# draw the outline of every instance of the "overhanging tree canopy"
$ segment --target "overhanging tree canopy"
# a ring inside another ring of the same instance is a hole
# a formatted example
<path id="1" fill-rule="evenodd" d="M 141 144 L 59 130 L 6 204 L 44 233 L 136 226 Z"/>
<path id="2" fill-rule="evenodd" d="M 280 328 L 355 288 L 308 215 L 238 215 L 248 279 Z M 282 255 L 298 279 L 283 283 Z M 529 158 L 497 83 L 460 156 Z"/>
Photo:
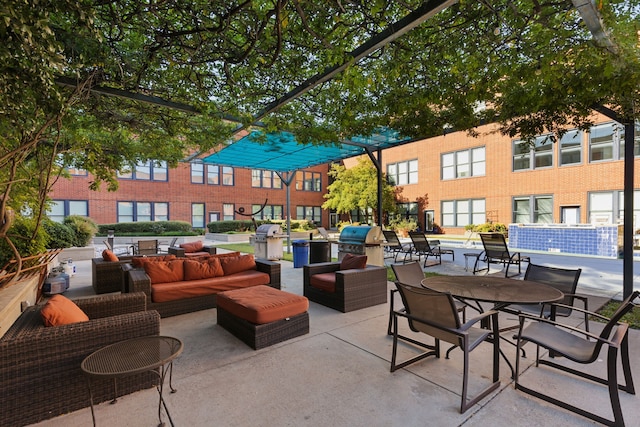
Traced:
<path id="1" fill-rule="evenodd" d="M 36 182 L 35 194 L 46 194 L 53 162 L 59 152 L 66 163 L 94 172 L 97 180 L 116 184 L 114 173 L 130 162 L 158 159 L 176 163 L 187 149 L 206 150 L 227 139 L 233 130 L 221 119 L 232 116 L 248 127 L 264 109 L 334 66 L 343 71 L 262 118 L 267 131 L 283 129 L 294 133 L 299 141 L 340 141 L 384 127 L 395 129 L 408 138 L 422 138 L 451 129 L 472 129 L 478 123 L 497 120 L 503 132 L 525 138 L 544 132 L 588 126 L 592 107 L 606 105 L 624 121 L 633 121 L 637 115 L 640 75 L 638 0 L 611 0 L 598 3 L 605 27 L 617 48 L 613 51 L 595 41 L 570 0 L 432 1 L 407 0 L 373 2 L 280 0 L 214 2 L 202 0 L 151 2 L 124 0 L 106 2 L 61 0 L 54 2 L 27 1 L 4 4 L 0 23 L 2 71 L 0 158 L 0 217 L 4 226 L 7 205 L 21 209 Z M 436 10 L 448 6 L 405 34 L 356 61 L 353 52 L 419 9 Z M 179 110 L 146 102 L 153 97 L 191 107 Z M 103 95 L 110 89 L 141 96 L 115 97 Z M 74 87 L 58 84 L 63 77 L 76 82 Z"/>

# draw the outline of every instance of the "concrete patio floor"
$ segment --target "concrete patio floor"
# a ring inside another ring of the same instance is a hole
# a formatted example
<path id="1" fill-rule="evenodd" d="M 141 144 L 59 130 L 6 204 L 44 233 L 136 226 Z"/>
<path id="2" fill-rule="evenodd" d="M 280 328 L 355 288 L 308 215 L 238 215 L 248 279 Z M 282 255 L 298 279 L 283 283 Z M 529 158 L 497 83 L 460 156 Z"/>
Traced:
<path id="1" fill-rule="evenodd" d="M 431 357 L 390 374 L 392 337 L 386 335 L 389 306 L 384 304 L 345 314 L 310 302 L 310 333 L 256 352 L 217 325 L 215 309 L 162 319 L 161 334 L 177 337 L 184 342 L 184 352 L 174 361 L 173 384 L 178 393 L 170 393 L 167 386 L 164 396 L 175 426 L 459 426 L 588 426 L 596 423 L 515 390 L 507 364 L 501 358 L 500 371 L 500 388 L 464 414 L 458 413 L 462 383 L 462 352 L 454 350 L 450 359 Z M 525 385 L 543 390 L 609 418 L 611 411 L 606 387 L 590 383 L 544 367 L 532 367 L 535 347 L 529 343 L 520 381 Z M 120 397 L 115 405 L 106 402 L 96 406 L 97 426 L 149 426 L 158 424 L 158 395 L 154 388 Z M 471 353 L 469 395 L 473 395 L 489 383 L 491 375 L 491 344 L 485 343 Z M 66 296 L 74 298 L 92 295 L 90 261 L 78 261 L 76 275 Z M 86 408 L 34 425 L 46 427 L 88 426 L 92 422 L 90 409 Z M 302 295 L 302 268 L 293 268 L 292 262 L 282 261 L 282 290 Z M 640 397 L 621 392 L 621 403 L 627 426 L 638 425 L 640 418 Z M 429 267 L 429 271 L 465 275 L 463 249 L 458 249 L 455 264 L 446 258 L 440 266 Z M 640 330 L 631 330 L 630 343 L 633 375 L 640 382 Z M 594 265 L 595 261 L 583 259 L 587 272 L 580 281 L 589 284 L 603 283 L 603 269 Z M 620 291 L 610 289 L 602 292 L 590 292 L 590 310 L 598 307 Z M 604 352 L 601 359 L 587 368 L 604 376 L 606 365 Z M 410 346 L 402 345 L 398 358 L 410 357 L 416 351 Z M 515 347 L 500 343 L 510 361 L 515 362 Z M 513 316 L 500 314 L 501 327 L 516 322 Z M 575 314 L 567 322 L 578 326 L 583 320 Z M 405 321 L 402 326 L 403 333 L 410 334 Z M 61 396 L 48 396 L 43 390 L 43 398 L 65 398 Z M 592 331 L 602 326 L 592 322 Z M 616 281 L 621 285 L 621 278 L 608 277 Z M 163 410 L 163 420 L 169 425 Z M 566 259 L 554 264 L 567 263 Z"/>

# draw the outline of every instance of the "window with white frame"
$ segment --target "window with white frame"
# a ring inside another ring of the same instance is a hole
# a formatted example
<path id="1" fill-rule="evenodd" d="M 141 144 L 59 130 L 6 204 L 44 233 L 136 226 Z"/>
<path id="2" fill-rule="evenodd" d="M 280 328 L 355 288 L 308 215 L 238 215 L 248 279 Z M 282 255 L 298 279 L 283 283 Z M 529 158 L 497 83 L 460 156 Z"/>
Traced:
<path id="1" fill-rule="evenodd" d="M 442 201 L 441 205 L 442 213 L 441 224 L 445 227 L 463 227 L 472 224 L 482 224 L 486 222 L 486 204 L 485 199 L 463 199 L 459 200 Z"/>
<path id="2" fill-rule="evenodd" d="M 261 188 L 267 188 L 282 189 L 282 182 L 276 172 L 264 170 L 254 169 L 252 171 L 252 187 Z"/>
<path id="3" fill-rule="evenodd" d="M 317 223 L 321 223 L 321 218 L 322 210 L 320 206 L 296 206 L 296 219 L 300 220 L 303 219 L 310 220 Z"/>
<path id="4" fill-rule="evenodd" d="M 553 166 L 553 142 L 549 135 L 536 136 L 532 144 L 526 141 L 520 140 L 513 141 L 513 171 L 526 170 L 530 170 L 549 167 Z"/>
<path id="5" fill-rule="evenodd" d="M 516 223 L 543 223 L 545 224 L 553 222 L 553 198 L 549 195 L 534 195 L 530 196 L 513 197 L 513 221 Z"/>
<path id="6" fill-rule="evenodd" d="M 52 200 L 47 211 L 47 216 L 53 221 L 62 223 L 65 217 L 71 215 L 76 215 L 86 217 L 88 217 L 88 201 L 84 200 Z"/>
<path id="7" fill-rule="evenodd" d="M 479 147 L 470 149 L 441 154 L 441 176 L 443 180 L 447 180 L 473 176 L 483 176 L 486 172 L 486 168 L 485 147 Z"/>
<path id="8" fill-rule="evenodd" d="M 167 202 L 126 201 L 119 201 L 117 204 L 117 222 L 130 222 L 153 221 L 165 221 L 169 220 L 169 203 Z"/>
<path id="9" fill-rule="evenodd" d="M 191 183 L 196 184 L 204 184 L 204 164 L 200 161 L 193 161 L 190 163 L 191 171 Z"/>
<path id="10" fill-rule="evenodd" d="M 605 192 L 593 192 L 589 193 L 589 222 L 595 224 L 613 224 L 622 222 L 624 219 L 624 191 L 607 191 Z M 640 191 L 636 190 L 634 193 L 633 221 L 635 229 L 640 226 Z"/>
<path id="11" fill-rule="evenodd" d="M 307 191 L 320 192 L 322 191 L 321 178 L 321 173 L 317 172 L 299 171 L 296 174 L 296 190 Z"/>
<path id="12" fill-rule="evenodd" d="M 234 208 L 234 204 L 230 204 L 227 203 L 223 204 L 223 220 L 234 220 L 235 218 Z"/>
<path id="13" fill-rule="evenodd" d="M 119 171 L 117 175 L 119 179 L 127 179 L 151 181 L 168 181 L 168 167 L 166 161 L 148 160 L 150 161 L 140 162 L 129 169 L 124 171 Z"/>
<path id="14" fill-rule="evenodd" d="M 220 181 L 220 167 L 217 165 L 207 165 L 207 184 L 212 185 L 219 185 Z"/>
<path id="15" fill-rule="evenodd" d="M 234 171 L 233 167 L 227 166 L 222 166 L 222 185 L 229 186 L 233 186 L 234 184 Z"/>
<path id="16" fill-rule="evenodd" d="M 591 127 L 589 131 L 589 161 L 594 162 L 616 160 L 620 159 L 624 157 L 624 134 L 622 125 L 615 122 L 608 122 L 610 123 L 599 124 Z"/>
<path id="17" fill-rule="evenodd" d="M 192 203 L 191 208 L 191 219 L 192 227 L 197 228 L 204 228 L 206 224 L 205 223 L 205 212 L 206 212 L 204 203 Z"/>
<path id="18" fill-rule="evenodd" d="M 560 154 L 559 159 L 560 166 L 578 164 L 582 163 L 582 146 L 583 134 L 581 130 L 574 129 L 567 132 L 560 138 L 559 145 Z"/>
<path id="19" fill-rule="evenodd" d="M 283 205 L 267 205 L 261 210 L 262 206 L 263 205 L 254 204 L 256 205 L 252 205 L 252 212 L 258 212 L 257 214 L 253 215 L 254 218 L 263 220 L 267 219 L 276 220 L 283 220 Z"/>
<path id="20" fill-rule="evenodd" d="M 412 160 L 387 164 L 387 176 L 388 182 L 392 185 L 398 185 L 418 184 L 418 159 Z"/>

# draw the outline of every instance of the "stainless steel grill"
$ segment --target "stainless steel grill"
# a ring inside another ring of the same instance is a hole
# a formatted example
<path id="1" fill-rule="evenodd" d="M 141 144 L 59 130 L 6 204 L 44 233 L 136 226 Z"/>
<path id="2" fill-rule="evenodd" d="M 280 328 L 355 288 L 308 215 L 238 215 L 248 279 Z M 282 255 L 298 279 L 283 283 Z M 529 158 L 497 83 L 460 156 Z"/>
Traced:
<path id="1" fill-rule="evenodd" d="M 367 264 L 382 266 L 384 265 L 383 261 L 384 257 L 382 245 L 381 230 L 380 226 L 348 226 L 343 228 L 338 243 L 338 259 L 341 260 L 348 253 L 362 255 L 367 255 Z"/>
<path id="2" fill-rule="evenodd" d="M 258 227 L 254 239 L 254 253 L 257 258 L 263 258 L 271 260 L 278 260 L 283 258 L 283 246 L 282 239 L 286 236 L 283 235 L 281 226 L 277 224 L 263 224 Z"/>

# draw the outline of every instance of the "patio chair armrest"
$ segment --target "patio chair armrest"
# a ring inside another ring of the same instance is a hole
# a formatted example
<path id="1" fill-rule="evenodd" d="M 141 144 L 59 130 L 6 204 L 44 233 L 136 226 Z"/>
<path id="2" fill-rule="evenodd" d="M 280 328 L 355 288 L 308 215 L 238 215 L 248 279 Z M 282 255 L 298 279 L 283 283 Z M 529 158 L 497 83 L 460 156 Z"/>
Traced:
<path id="1" fill-rule="evenodd" d="M 498 314 L 498 311 L 494 310 L 490 310 L 485 312 L 484 312 L 470 319 L 462 325 L 461 324 L 460 330 L 464 330 L 463 331 L 468 329 L 475 324 L 484 319 L 488 317 L 493 316 L 494 320 Z"/>
<path id="2" fill-rule="evenodd" d="M 593 316 L 599 318 L 599 319 L 608 321 L 610 319 L 598 313 L 581 308 L 560 303 L 543 303 L 543 306 L 550 306 L 552 311 L 554 306 L 556 307 L 560 307 L 570 309 L 568 310 L 573 310 Z M 580 297 L 581 300 L 584 297 Z"/>
<path id="3" fill-rule="evenodd" d="M 520 327 L 519 332 L 517 336 L 519 340 L 522 333 L 524 322 L 525 320 L 529 320 L 536 321 L 549 324 L 557 327 L 563 329 L 578 333 L 585 336 L 601 342 L 609 344 L 610 342 L 609 340 L 603 339 L 599 336 L 585 330 L 555 321 L 550 319 L 544 318 L 522 313 L 520 313 L 519 316 Z"/>
<path id="4" fill-rule="evenodd" d="M 209 253 L 210 255 L 214 255 L 217 254 L 217 247 L 213 246 L 204 246 L 202 250 L 203 251 Z"/>

